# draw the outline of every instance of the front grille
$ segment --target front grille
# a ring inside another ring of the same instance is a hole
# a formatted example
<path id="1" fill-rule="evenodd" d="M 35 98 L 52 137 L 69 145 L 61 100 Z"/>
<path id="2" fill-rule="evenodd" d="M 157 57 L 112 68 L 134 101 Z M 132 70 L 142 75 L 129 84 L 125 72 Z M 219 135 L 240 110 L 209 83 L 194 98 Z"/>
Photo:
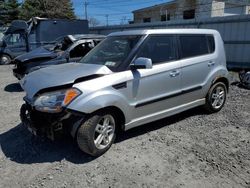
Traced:
<path id="1" fill-rule="evenodd" d="M 25 72 L 25 65 L 24 67 L 23 62 L 20 61 L 16 59 L 13 61 L 15 65 L 15 68 L 12 70 L 16 73 L 21 73 Z"/>
<path id="2" fill-rule="evenodd" d="M 46 127 L 51 126 L 57 123 L 60 118 L 61 116 L 62 118 L 62 114 L 61 113 L 59 114 L 53 114 L 41 112 L 37 111 L 33 109 L 30 114 L 30 118 L 32 123 L 33 124 L 37 127 L 41 128 L 42 127 Z"/>

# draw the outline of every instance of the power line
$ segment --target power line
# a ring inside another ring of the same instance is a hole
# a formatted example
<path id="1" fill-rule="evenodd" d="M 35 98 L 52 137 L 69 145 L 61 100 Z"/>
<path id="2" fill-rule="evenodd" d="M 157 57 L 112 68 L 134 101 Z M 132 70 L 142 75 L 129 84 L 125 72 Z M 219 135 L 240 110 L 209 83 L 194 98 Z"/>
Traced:
<path id="1" fill-rule="evenodd" d="M 129 2 L 132 4 L 126 4 L 129 3 L 127 0 L 120 0 L 122 1 L 109 2 L 105 2 L 105 5 L 115 5 L 119 3 L 119 5 L 116 6 L 122 6 L 127 5 L 131 6 L 129 5 L 135 5 L 135 2 Z M 145 0 L 142 2 L 136 2 L 136 5 L 141 4 L 152 3 L 157 1 L 154 0 L 146 0 L 145 2 Z M 99 5 L 99 3 L 103 3 L 103 1 L 101 2 L 96 2 L 90 4 L 92 5 Z M 125 4 L 120 4 L 121 3 L 127 3 Z"/>
<path id="2" fill-rule="evenodd" d="M 235 8 L 245 7 L 247 5 L 234 5 L 236 6 L 232 6 L 228 8 L 218 8 L 216 9 L 196 11 L 195 14 L 197 14 L 209 12 L 214 11 L 225 10 Z M 179 8 L 181 9 L 177 9 L 177 11 L 188 10 L 187 7 L 187 6 L 184 7 Z M 182 16 L 183 14 L 182 12 L 178 13 L 175 12 L 173 16 Z M 122 19 L 109 19 L 109 21 L 119 21 Z M 126 14 L 124 13 L 116 13 L 118 14 L 114 14 L 117 15 Z M 204 5 L 208 5 L 212 3 L 207 3 L 205 4 L 201 4 Z M 193 6 L 188 6 L 190 8 L 195 7 Z M 131 19 L 126 19 L 129 20 Z"/>
<path id="3" fill-rule="evenodd" d="M 127 15 L 132 13 L 130 12 L 126 13 L 112 13 L 108 15 L 115 15 L 113 16 L 118 15 Z M 92 14 L 90 15 L 97 16 L 105 16 L 107 14 Z"/>
<path id="4" fill-rule="evenodd" d="M 86 21 L 88 19 L 87 6 L 90 4 L 86 1 L 84 1 L 84 7 L 85 17 Z"/>
<path id="5" fill-rule="evenodd" d="M 120 21 L 124 18 L 117 18 L 117 16 L 121 15 L 132 15 L 131 11 L 127 12 L 120 10 L 119 10 L 112 5 L 111 8 L 110 5 L 115 3 L 118 6 L 131 6 L 133 5 L 129 2 L 133 3 L 129 0 L 122 0 L 114 2 L 107 0 L 106 0 L 104 4 L 103 3 L 105 1 L 96 1 L 89 3 L 89 5 L 95 7 L 104 9 L 110 12 L 114 11 L 118 12 L 117 11 L 120 13 L 109 13 L 108 16 L 104 13 L 105 14 L 90 14 L 93 16 L 101 16 L 106 18 L 106 25 L 109 25 L 110 20 L 111 21 L 113 22 L 117 20 L 118 21 Z M 230 9 L 238 7 L 243 7 L 247 5 L 243 4 L 245 5 L 235 5 L 228 8 L 224 8 L 212 9 L 212 7 L 210 7 L 210 5 L 216 3 L 220 3 L 218 2 L 210 2 L 204 3 L 196 3 L 192 5 L 185 6 L 181 5 L 182 6 L 177 6 L 177 8 L 170 11 L 171 16 L 172 16 L 175 18 L 179 16 L 183 16 L 183 11 L 190 9 L 196 9 L 195 12 L 195 14 L 204 13 L 208 12 L 215 11 Z M 145 7 L 146 8 L 154 7 L 165 3 L 161 3 L 156 5 Z M 103 5 L 94 5 L 98 3 L 98 2 L 102 2 L 102 4 Z M 203 5 L 203 10 L 198 8 L 198 11 L 197 8 L 198 6 L 202 7 Z M 127 2 L 125 3 L 127 4 L 117 4 L 118 2 L 123 3 Z M 110 6 L 108 7 L 106 7 L 107 3 Z M 130 18 L 126 20 L 132 20 L 132 18 Z M 143 4 L 147 3 L 144 0 Z M 148 3 L 153 1 L 147 1 Z M 112 19 L 112 17 L 115 17 L 115 19 Z M 142 2 L 138 3 L 141 4 L 142 4 Z M 205 6 L 205 11 L 204 9 Z M 139 1 L 141 0 L 137 0 Z M 110 18 L 111 16 L 111 20 Z"/>
<path id="6" fill-rule="evenodd" d="M 185 9 L 185 10 L 189 8 L 194 8 L 198 6 L 204 6 L 211 5 L 215 3 L 221 3 L 219 2 L 212 2 L 208 3 L 197 3 L 193 5 L 185 6 L 178 6 L 178 9 L 176 10 L 180 11 Z M 113 8 L 102 6 L 98 5 L 97 7 L 109 10 L 115 11 L 119 11 L 121 10 L 116 10 Z M 122 10 L 122 13 L 118 13 L 110 14 L 108 15 L 118 15 L 127 14 L 131 14 L 131 12 L 123 12 Z M 153 5 L 154 6 L 146 7 L 144 8 L 148 8 L 153 7 L 158 5 Z M 244 6 L 246 5 L 238 5 L 239 7 Z M 202 11 L 205 12 L 209 12 L 210 10 L 206 11 Z M 126 6 L 124 5 L 120 5 L 119 3 L 119 6 Z M 131 4 L 126 4 L 129 5 L 133 5 Z M 126 2 L 124 1 L 123 1 L 121 2 Z M 224 8 L 222 9 L 227 9 L 225 8 Z M 97 14 L 95 15 L 100 15 L 98 14 Z M 90 5 L 92 5 L 91 3 Z M 161 4 L 157 4 L 159 5 Z M 218 8 L 217 10 L 219 10 Z"/>
<path id="7" fill-rule="evenodd" d="M 234 5 L 236 6 L 232 6 L 228 8 L 222 8 L 210 10 L 206 10 L 196 11 L 196 13 L 203 13 L 213 11 L 223 10 L 235 8 L 243 7 L 246 5 Z M 191 9 L 189 8 L 194 8 L 198 5 L 209 5 L 213 3 L 205 3 L 207 4 L 202 3 L 204 4 L 199 4 L 187 6 L 177 7 L 179 8 L 175 10 L 180 11 Z M 122 15 L 133 14 L 130 12 L 125 12 L 127 13 L 123 12 L 125 13 L 112 13 L 108 15 Z M 102 16 L 107 14 L 93 14 L 91 15 Z M 182 15 L 182 13 L 177 14 L 176 12 L 175 15 Z M 217 3 L 219 2 L 214 2 Z"/>
<path id="8" fill-rule="evenodd" d="M 126 12 L 116 9 L 108 7 L 107 7 L 100 5 L 96 5 L 94 6 L 102 9 L 105 9 L 118 12 L 125 13 L 126 13 Z M 91 4 L 90 3 L 90 5 L 91 5 Z"/>
<path id="9" fill-rule="evenodd" d="M 106 19 L 106 24 L 108 27 L 109 23 L 109 18 L 108 20 L 109 16 L 108 14 L 105 15 Z"/>

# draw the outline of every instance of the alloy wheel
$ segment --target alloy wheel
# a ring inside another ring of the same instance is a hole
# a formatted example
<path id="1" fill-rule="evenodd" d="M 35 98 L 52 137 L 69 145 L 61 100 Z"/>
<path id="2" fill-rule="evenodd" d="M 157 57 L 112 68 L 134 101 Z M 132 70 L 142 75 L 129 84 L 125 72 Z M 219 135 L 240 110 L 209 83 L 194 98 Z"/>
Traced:
<path id="1" fill-rule="evenodd" d="M 111 143 L 114 136 L 115 130 L 115 121 L 112 115 L 106 115 L 102 117 L 101 118 L 96 126 L 94 136 L 94 141 L 96 148 L 100 149 L 104 149 L 109 146 L 110 142 Z"/>
<path id="2" fill-rule="evenodd" d="M 223 105 L 225 101 L 225 94 L 226 92 L 224 88 L 220 86 L 218 86 L 215 88 L 214 89 L 212 93 L 211 98 L 213 108 L 217 109 L 221 108 L 222 104 Z"/>

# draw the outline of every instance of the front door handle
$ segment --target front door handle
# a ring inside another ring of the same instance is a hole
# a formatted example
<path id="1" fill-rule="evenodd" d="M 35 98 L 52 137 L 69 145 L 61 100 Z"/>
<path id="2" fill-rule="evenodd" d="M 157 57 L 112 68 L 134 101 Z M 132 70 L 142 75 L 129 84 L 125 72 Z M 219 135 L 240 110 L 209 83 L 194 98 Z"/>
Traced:
<path id="1" fill-rule="evenodd" d="M 179 75 L 180 73 L 180 71 L 174 70 L 176 71 L 172 71 L 170 74 L 171 77 L 175 77 Z"/>
<path id="2" fill-rule="evenodd" d="M 209 68 L 210 67 L 215 65 L 215 62 L 213 61 L 209 61 L 208 64 Z"/>

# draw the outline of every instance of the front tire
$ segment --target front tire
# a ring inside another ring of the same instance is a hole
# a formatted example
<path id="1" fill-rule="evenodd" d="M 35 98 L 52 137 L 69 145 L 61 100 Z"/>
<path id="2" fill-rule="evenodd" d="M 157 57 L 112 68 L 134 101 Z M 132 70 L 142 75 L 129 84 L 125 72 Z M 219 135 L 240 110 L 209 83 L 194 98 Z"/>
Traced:
<path id="1" fill-rule="evenodd" d="M 226 101 L 227 94 L 227 90 L 226 85 L 222 82 L 218 82 L 213 85 L 212 86 L 209 90 L 208 95 L 207 93 L 206 99 L 205 110 L 209 112 L 209 113 L 213 113 L 218 112 L 222 109 Z"/>
<path id="2" fill-rule="evenodd" d="M 6 65 L 11 63 L 11 59 L 8 55 L 4 54 L 3 54 L 0 59 L 0 64 L 2 65 Z"/>
<path id="3" fill-rule="evenodd" d="M 114 141 L 116 136 L 117 122 L 116 117 L 113 113 L 109 112 L 99 112 L 92 115 L 84 121 L 77 131 L 76 140 L 79 147 L 82 151 L 96 157 L 101 155 L 105 153 L 110 148 Z"/>

